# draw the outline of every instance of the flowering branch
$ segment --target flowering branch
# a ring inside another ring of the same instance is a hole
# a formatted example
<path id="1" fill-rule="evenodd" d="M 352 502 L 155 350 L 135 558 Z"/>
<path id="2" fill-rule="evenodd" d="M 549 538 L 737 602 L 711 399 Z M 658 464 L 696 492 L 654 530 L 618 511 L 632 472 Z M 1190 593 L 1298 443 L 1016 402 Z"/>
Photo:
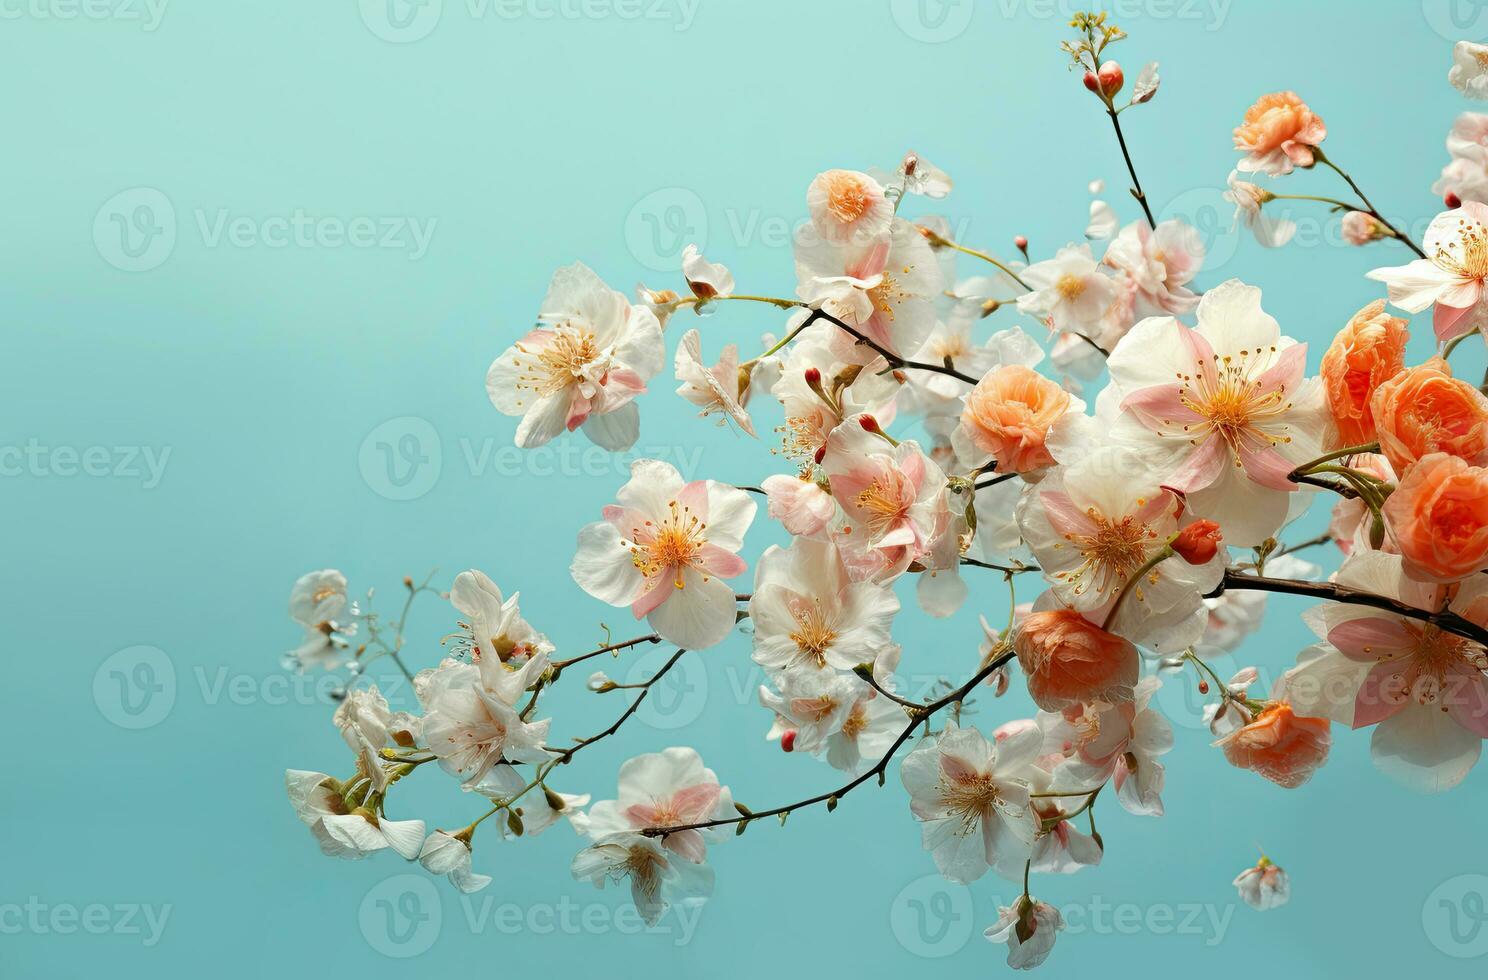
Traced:
<path id="1" fill-rule="evenodd" d="M 1430 624 L 1443 631 L 1488 646 L 1488 630 L 1449 610 L 1432 611 L 1419 608 L 1389 597 L 1331 583 L 1251 575 L 1232 568 L 1226 570 L 1219 586 L 1205 596 L 1213 599 L 1231 589 L 1261 591 L 1306 596 L 1348 604 L 1370 606 L 1403 617 Z"/>
<path id="2" fill-rule="evenodd" d="M 962 700 L 979 684 L 996 670 L 1010 662 L 1016 654 L 1011 650 L 982 667 L 965 683 L 944 696 L 928 704 L 916 707 L 912 718 L 875 765 L 835 790 L 792 803 L 760 811 L 753 811 L 739 804 L 740 816 L 731 818 L 721 818 L 688 824 L 643 829 L 641 833 L 648 837 L 663 837 L 675 833 L 737 824 L 741 829 L 754 819 L 772 816 L 784 816 L 799 809 L 825 803 L 829 812 L 835 809 L 839 799 L 876 775 L 882 786 L 887 768 L 894 755 L 924 721 L 947 706 Z"/>
<path id="3" fill-rule="evenodd" d="M 1427 258 L 1426 254 L 1412 239 L 1401 232 L 1382 216 L 1355 182 L 1352 177 L 1340 168 L 1326 156 L 1320 147 L 1313 147 L 1313 154 L 1317 161 L 1325 165 L 1341 176 L 1363 204 L 1365 212 L 1381 225 L 1388 234 L 1404 243 L 1420 258 Z"/>

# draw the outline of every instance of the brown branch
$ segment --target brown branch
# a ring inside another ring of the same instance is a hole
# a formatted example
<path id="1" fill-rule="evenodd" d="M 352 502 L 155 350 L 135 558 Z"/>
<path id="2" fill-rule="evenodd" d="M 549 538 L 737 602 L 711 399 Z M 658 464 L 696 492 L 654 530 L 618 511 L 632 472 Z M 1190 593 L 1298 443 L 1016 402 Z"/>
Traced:
<path id="1" fill-rule="evenodd" d="M 837 800 L 875 776 L 879 778 L 881 784 L 892 757 L 924 721 L 940 710 L 963 699 L 990 674 L 1013 659 L 1015 654 L 1010 651 L 985 665 L 964 684 L 936 701 L 917 707 L 909 723 L 875 765 L 839 788 L 801 801 L 760 811 L 749 811 L 733 818 L 723 818 L 683 825 L 643 829 L 640 833 L 652 837 L 658 837 L 686 830 L 696 830 L 745 823 L 758 818 L 787 814 L 796 810 L 823 803 L 834 809 Z"/>
<path id="2" fill-rule="evenodd" d="M 640 685 L 641 692 L 618 718 L 607 728 L 592 736 L 577 740 L 577 745 L 564 749 L 557 749 L 550 746 L 544 746 L 557 755 L 557 764 L 567 764 L 575 753 L 581 749 L 616 734 L 626 721 L 634 715 L 654 684 L 670 671 L 687 651 L 679 648 L 673 655 L 655 674 Z"/>
<path id="3" fill-rule="evenodd" d="M 1425 610 L 1391 598 L 1334 584 L 1244 574 L 1234 569 L 1227 569 L 1218 588 L 1207 594 L 1206 599 L 1219 596 L 1229 589 L 1252 590 L 1306 596 L 1348 604 L 1361 605 L 1379 609 L 1396 615 L 1430 624 L 1445 632 L 1488 646 L 1488 630 L 1449 610 L 1435 611 Z"/>
<path id="4" fill-rule="evenodd" d="M 573 665 L 603 654 L 615 652 L 643 643 L 659 643 L 662 639 L 656 632 L 648 635 L 620 642 L 602 646 L 590 652 L 565 660 L 555 661 L 550 664 L 551 669 L 559 671 Z"/>
<path id="5" fill-rule="evenodd" d="M 980 380 L 947 365 L 908 360 L 884 347 L 845 322 L 819 309 L 813 309 L 807 321 L 802 324 L 802 328 L 817 320 L 825 320 L 835 325 L 884 358 L 891 368 L 920 370 L 951 376 L 975 386 Z"/>

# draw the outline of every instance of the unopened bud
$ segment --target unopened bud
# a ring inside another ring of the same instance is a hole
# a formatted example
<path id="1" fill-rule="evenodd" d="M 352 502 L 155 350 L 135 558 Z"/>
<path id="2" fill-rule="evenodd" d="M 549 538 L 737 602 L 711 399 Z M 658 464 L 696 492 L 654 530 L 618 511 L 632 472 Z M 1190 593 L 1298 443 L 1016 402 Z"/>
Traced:
<path id="1" fill-rule="evenodd" d="M 1207 695 L 1210 690 L 1210 686 L 1207 680 L 1201 678 L 1198 684 L 1198 689 L 1200 694 Z"/>
<path id="2" fill-rule="evenodd" d="M 876 418 L 872 415 L 865 414 L 860 417 L 859 421 L 862 428 L 871 433 L 880 433 L 882 430 Z"/>
<path id="3" fill-rule="evenodd" d="M 1202 519 L 1193 522 L 1182 530 L 1171 544 L 1172 550 L 1190 564 L 1197 565 L 1205 564 L 1214 558 L 1222 541 L 1222 535 L 1219 525 L 1207 519 Z"/>
<path id="4" fill-rule="evenodd" d="M 797 731 L 792 729 L 785 732 L 781 738 L 781 747 L 783 751 L 788 753 L 793 751 L 797 735 Z"/>
<path id="5" fill-rule="evenodd" d="M 1014 240 L 1015 247 L 1022 251 L 1026 251 L 1029 243 L 1027 237 L 1022 235 L 1017 235 Z"/>
<path id="6" fill-rule="evenodd" d="M 1444 196 L 1444 203 L 1447 209 L 1454 210 L 1461 207 L 1462 202 L 1459 196 L 1455 192 L 1448 191 Z"/>
<path id="7" fill-rule="evenodd" d="M 1124 84 L 1124 74 L 1120 65 L 1114 61 L 1107 61 L 1099 67 L 1098 80 L 1101 88 L 1107 97 L 1112 97 L 1120 91 Z"/>
<path id="8" fill-rule="evenodd" d="M 812 366 L 805 369 L 804 373 L 805 379 L 808 385 L 814 387 L 819 386 L 821 382 L 821 373 L 818 367 Z"/>

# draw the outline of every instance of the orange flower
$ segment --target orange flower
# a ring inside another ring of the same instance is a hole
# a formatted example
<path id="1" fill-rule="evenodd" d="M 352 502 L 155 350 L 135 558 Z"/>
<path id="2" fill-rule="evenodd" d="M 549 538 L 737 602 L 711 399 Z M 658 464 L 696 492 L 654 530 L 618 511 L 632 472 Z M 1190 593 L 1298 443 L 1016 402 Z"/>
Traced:
<path id="1" fill-rule="evenodd" d="M 994 456 L 999 473 L 1024 473 L 1050 466 L 1054 461 L 1044 445 L 1050 426 L 1070 408 L 1071 396 L 1056 383 L 1021 365 L 1006 365 L 986 374 L 968 395 L 960 421 L 976 448 Z"/>
<path id="2" fill-rule="evenodd" d="M 1022 621 L 1015 635 L 1014 648 L 1027 678 L 1029 692 L 1036 704 L 1045 710 L 1058 711 L 1075 704 L 1100 700 L 1113 703 L 1131 701 L 1139 670 L 1138 652 L 1131 643 L 1096 626 L 1079 613 L 1069 608 L 1030 613 Z"/>
<path id="3" fill-rule="evenodd" d="M 1386 500 L 1381 512 L 1402 556 L 1406 573 L 1419 580 L 1445 583 L 1458 581 L 1488 567 L 1488 469 L 1470 465 L 1460 458 L 1442 453 L 1430 453 L 1410 467 L 1393 493 Z"/>
<path id="4" fill-rule="evenodd" d="M 1246 112 L 1243 124 L 1233 131 L 1234 147 L 1249 154 L 1237 165 L 1240 171 L 1262 171 L 1274 176 L 1292 172 L 1294 166 L 1311 167 L 1315 161 L 1313 148 L 1319 145 L 1327 135 L 1326 126 L 1294 92 L 1284 91 L 1263 96 Z"/>
<path id="5" fill-rule="evenodd" d="M 1369 403 L 1381 451 L 1397 471 L 1402 473 L 1409 464 L 1431 453 L 1449 453 L 1475 465 L 1488 462 L 1488 400 L 1471 384 L 1453 377 L 1447 362 L 1437 356 L 1420 366 L 1403 371 L 1379 385 Z"/>
<path id="6" fill-rule="evenodd" d="M 1338 334 L 1322 358 L 1321 373 L 1329 409 L 1339 430 L 1340 446 L 1351 446 L 1375 441 L 1376 431 L 1370 404 L 1372 396 L 1381 383 L 1397 375 L 1404 367 L 1404 351 L 1408 338 L 1407 321 L 1384 313 L 1385 302 L 1381 298 L 1356 313 Z"/>
<path id="7" fill-rule="evenodd" d="M 1226 759 L 1236 767 L 1253 770 L 1263 777 L 1285 788 L 1295 788 L 1305 783 L 1326 760 L 1331 742 L 1329 719 L 1297 716 L 1288 702 L 1281 701 L 1270 704 L 1252 721 L 1216 742 L 1223 749 Z"/>

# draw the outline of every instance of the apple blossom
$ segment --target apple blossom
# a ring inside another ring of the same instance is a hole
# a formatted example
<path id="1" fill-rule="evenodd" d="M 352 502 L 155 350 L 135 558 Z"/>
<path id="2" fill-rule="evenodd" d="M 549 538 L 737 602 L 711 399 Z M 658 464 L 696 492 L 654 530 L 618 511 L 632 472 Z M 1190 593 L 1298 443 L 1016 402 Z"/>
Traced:
<path id="1" fill-rule="evenodd" d="M 646 618 L 666 640 L 692 650 L 717 645 L 732 629 L 737 618 L 734 591 L 724 580 L 741 575 L 748 566 L 737 554 L 757 506 L 744 491 L 709 480 L 685 482 L 673 465 L 645 458 L 632 464 L 630 480 L 618 491 L 616 504 L 605 507 L 603 520 L 582 528 L 571 572 L 576 582 L 590 594 L 615 606 L 629 606 L 637 619 Z"/>
<path id="2" fill-rule="evenodd" d="M 543 445 L 561 432 L 581 428 L 598 446 L 615 451 L 630 449 L 639 435 L 639 414 L 633 398 L 646 390 L 646 381 L 662 369 L 664 353 L 660 322 L 646 305 L 631 305 L 624 295 L 606 286 L 588 267 L 579 262 L 556 272 L 539 314 L 540 325 L 493 361 L 485 382 L 492 405 L 505 414 L 522 418 L 515 435 L 516 445 L 527 448 Z"/>

